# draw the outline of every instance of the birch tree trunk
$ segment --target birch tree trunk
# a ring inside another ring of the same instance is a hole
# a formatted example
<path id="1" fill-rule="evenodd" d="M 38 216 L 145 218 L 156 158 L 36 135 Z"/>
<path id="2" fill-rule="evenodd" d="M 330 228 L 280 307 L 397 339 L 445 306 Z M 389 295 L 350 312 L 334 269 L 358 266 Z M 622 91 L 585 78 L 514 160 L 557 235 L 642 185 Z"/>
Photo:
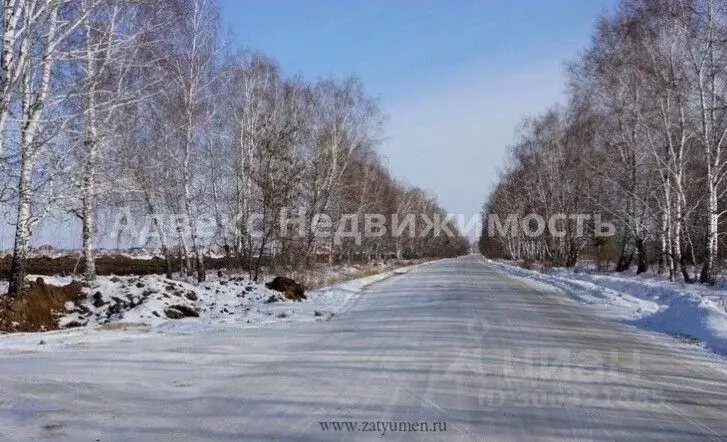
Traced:
<path id="1" fill-rule="evenodd" d="M 36 140 L 39 131 L 41 118 L 50 92 L 55 40 L 58 23 L 58 4 L 49 7 L 48 14 L 47 31 L 44 42 L 43 50 L 34 66 L 27 67 L 23 73 L 23 82 L 21 94 L 21 155 L 20 174 L 18 184 L 18 196 L 15 239 L 10 274 L 10 282 L 8 292 L 10 296 L 19 296 L 23 291 L 26 273 L 26 264 L 30 249 L 30 239 L 34 220 L 31 213 L 31 181 L 35 166 L 36 157 L 41 149 Z M 37 68 L 40 79 L 35 78 Z"/>
<path id="2" fill-rule="evenodd" d="M 92 49 L 94 36 L 92 36 L 91 23 L 87 20 L 84 25 L 86 42 L 85 49 L 86 80 L 85 85 L 89 87 L 85 104 L 84 120 L 85 130 L 83 144 L 85 158 L 80 189 L 82 230 L 82 249 L 84 269 L 84 278 L 86 282 L 91 282 L 96 279 L 94 232 L 94 206 L 93 201 L 96 188 L 96 165 L 99 153 L 99 143 L 96 94 L 98 81 L 96 55 Z"/>
<path id="3" fill-rule="evenodd" d="M 33 161 L 32 154 L 26 156 L 24 152 L 22 162 L 18 186 L 18 201 L 13 253 L 11 264 L 8 294 L 11 296 L 20 296 L 24 288 L 26 272 L 26 265 L 30 249 L 30 241 L 32 225 L 30 202 L 30 186 L 29 182 L 33 167 Z"/>
<path id="4" fill-rule="evenodd" d="M 4 132 L 14 95 L 16 85 L 26 66 L 26 62 L 30 52 L 29 40 L 27 35 L 20 45 L 22 49 L 16 55 L 18 38 L 22 38 L 21 31 L 29 29 L 28 21 L 19 29 L 18 27 L 22 16 L 28 17 L 26 9 L 31 6 L 22 0 L 3 0 L 3 9 L 2 46 L 0 56 L 0 158 L 4 153 Z"/>
<path id="5" fill-rule="evenodd" d="M 721 181 L 724 167 L 722 156 L 722 147 L 727 131 L 727 127 L 722 133 L 718 134 L 716 111 L 718 102 L 716 82 L 717 70 L 715 55 L 715 0 L 711 0 L 707 3 L 706 20 L 707 24 L 706 47 L 702 56 L 696 65 L 700 107 L 701 132 L 706 170 L 707 200 L 705 254 L 700 275 L 700 282 L 712 284 L 716 281 L 716 259 L 718 251 L 718 223 L 719 219 L 718 202 L 719 185 Z"/>

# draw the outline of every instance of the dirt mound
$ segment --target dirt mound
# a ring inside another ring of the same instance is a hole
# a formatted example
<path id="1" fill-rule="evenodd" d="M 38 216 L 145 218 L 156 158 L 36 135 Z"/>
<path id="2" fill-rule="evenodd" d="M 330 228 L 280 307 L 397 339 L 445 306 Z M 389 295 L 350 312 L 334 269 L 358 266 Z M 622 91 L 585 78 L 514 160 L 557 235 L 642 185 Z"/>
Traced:
<path id="1" fill-rule="evenodd" d="M 172 319 L 181 319 L 185 317 L 199 317 L 199 312 L 192 308 L 188 306 L 182 305 L 174 305 L 167 308 L 164 312 L 167 318 Z"/>
<path id="2" fill-rule="evenodd" d="M 82 284 L 78 282 L 73 282 L 65 286 L 55 286 L 46 284 L 42 277 L 30 283 L 28 289 L 20 296 L 16 298 L 10 298 L 5 295 L 0 295 L 0 331 L 11 332 L 32 332 L 54 330 L 59 329 L 58 316 L 66 312 L 66 303 L 78 301 L 84 297 Z"/>
<path id="3" fill-rule="evenodd" d="M 287 299 L 300 301 L 307 298 L 304 293 L 304 287 L 293 280 L 289 278 L 278 276 L 270 282 L 266 284 L 267 288 L 275 291 L 282 292 Z"/>

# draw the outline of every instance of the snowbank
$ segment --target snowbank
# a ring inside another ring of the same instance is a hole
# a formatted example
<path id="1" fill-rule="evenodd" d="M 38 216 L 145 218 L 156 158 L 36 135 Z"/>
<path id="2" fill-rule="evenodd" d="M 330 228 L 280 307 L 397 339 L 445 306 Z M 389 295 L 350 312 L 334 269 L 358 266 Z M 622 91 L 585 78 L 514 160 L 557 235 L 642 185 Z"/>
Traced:
<path id="1" fill-rule="evenodd" d="M 266 325 L 271 323 L 310 322 L 320 322 L 329 320 L 335 316 L 342 314 L 353 306 L 368 286 L 386 279 L 398 274 L 402 274 L 423 264 L 413 265 L 321 288 L 306 293 L 307 300 L 300 302 L 292 302 L 260 303 L 250 307 L 242 321 L 231 320 L 225 321 L 220 318 L 203 318 L 199 321 L 183 323 L 179 321 L 175 322 L 167 322 L 160 328 L 166 331 L 188 333 L 196 333 L 199 327 L 209 330 L 221 325 L 232 325 L 247 327 L 254 327 Z"/>
<path id="2" fill-rule="evenodd" d="M 699 344 L 720 355 L 727 355 L 727 291 L 695 284 L 673 283 L 662 277 L 645 274 L 639 275 L 626 272 L 621 274 L 599 273 L 582 269 L 553 269 L 545 273 L 525 269 L 498 261 L 486 260 L 488 264 L 514 276 L 533 286 L 563 294 L 578 302 L 592 306 L 600 316 L 618 320 L 649 330 L 667 334 Z"/>
<path id="3" fill-rule="evenodd" d="M 85 290 L 87 298 L 79 305 L 67 305 L 67 314 L 60 319 L 60 327 L 77 326 L 94 326 L 112 323 L 143 324 L 154 327 L 171 320 L 180 320 L 184 318 L 200 318 L 219 322 L 236 321 L 252 321 L 256 316 L 249 313 L 254 311 L 255 306 L 271 302 L 285 302 L 280 293 L 272 291 L 261 285 L 244 278 L 222 279 L 199 284 L 167 279 L 159 275 L 127 276 L 98 277 L 95 285 Z M 61 283 L 65 281 L 52 280 L 48 283 Z"/>
<path id="4" fill-rule="evenodd" d="M 117 334 L 141 338 L 161 333 L 186 334 L 212 332 L 224 329 L 259 327 L 274 323 L 324 322 L 347 310 L 353 305 L 368 285 L 408 271 L 422 263 L 306 292 L 307 299 L 300 302 L 286 300 L 282 294 L 243 277 L 214 277 L 209 281 L 201 284 L 167 279 L 160 275 L 134 276 L 99 276 L 92 287 L 84 288 L 85 298 L 80 301 L 66 303 L 66 312 L 59 317 L 59 324 L 64 330 L 45 333 L 15 333 L 11 341 L 20 345 L 15 350 L 31 345 L 36 347 L 41 340 L 45 348 L 52 348 L 55 342 L 63 343 L 86 342 L 91 334 L 100 333 L 107 339 L 113 340 Z M 69 277 L 43 277 L 48 285 L 67 285 L 73 280 Z M 13 351 L 13 346 L 4 341 L 2 350 Z"/>

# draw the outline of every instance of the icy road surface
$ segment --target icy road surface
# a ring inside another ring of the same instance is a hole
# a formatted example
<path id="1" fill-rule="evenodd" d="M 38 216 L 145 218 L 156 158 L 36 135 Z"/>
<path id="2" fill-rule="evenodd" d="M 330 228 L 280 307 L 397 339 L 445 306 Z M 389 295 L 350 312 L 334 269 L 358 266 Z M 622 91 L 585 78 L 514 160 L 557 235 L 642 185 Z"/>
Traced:
<path id="1" fill-rule="evenodd" d="M 276 324 L 257 329 L 203 328 L 192 335 L 120 332 L 117 339 L 89 338 L 72 346 L 0 353 L 0 438 L 7 440 L 149 441 L 268 440 L 643 440 L 725 440 L 727 436 L 727 378 L 721 362 L 708 354 L 615 322 L 599 318 L 553 293 L 543 292 L 510 278 L 475 256 L 427 265 L 369 287 L 346 313 L 324 323 Z M 446 432 L 407 432 L 323 431 L 321 423 L 334 421 L 398 423 L 446 422 Z"/>

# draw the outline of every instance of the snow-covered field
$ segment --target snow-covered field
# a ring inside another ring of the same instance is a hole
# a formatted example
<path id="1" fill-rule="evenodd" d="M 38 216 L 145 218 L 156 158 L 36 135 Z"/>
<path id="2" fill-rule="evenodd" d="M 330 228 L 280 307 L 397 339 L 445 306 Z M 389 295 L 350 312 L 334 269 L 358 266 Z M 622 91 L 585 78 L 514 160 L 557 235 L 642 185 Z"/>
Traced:
<path id="1" fill-rule="evenodd" d="M 591 306 L 598 315 L 632 324 L 640 328 L 666 334 L 701 345 L 720 355 L 727 355 L 727 290 L 700 285 L 670 282 L 663 277 L 646 274 L 638 275 L 634 272 L 614 273 L 599 273 L 586 268 L 569 269 L 555 268 L 543 273 L 524 269 L 512 264 L 499 261 L 487 260 L 488 264 L 519 278 L 529 284 L 565 295 L 577 302 Z"/>

